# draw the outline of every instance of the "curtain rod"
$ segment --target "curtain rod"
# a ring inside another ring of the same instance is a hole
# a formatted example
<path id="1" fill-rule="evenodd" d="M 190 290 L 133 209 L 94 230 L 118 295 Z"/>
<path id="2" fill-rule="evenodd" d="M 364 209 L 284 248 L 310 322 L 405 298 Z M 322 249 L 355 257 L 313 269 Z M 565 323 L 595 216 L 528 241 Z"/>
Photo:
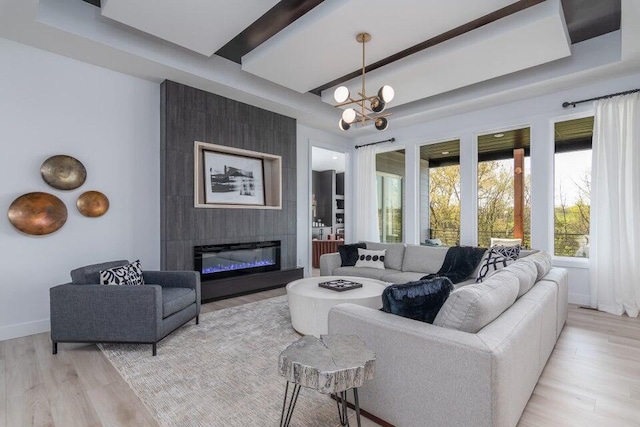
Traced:
<path id="1" fill-rule="evenodd" d="M 359 145 L 357 145 L 356 144 L 355 149 L 357 149 L 368 146 L 375 145 L 387 142 L 391 142 L 391 143 L 395 142 L 395 138 L 391 138 L 386 140 L 376 142 Z"/>
<path id="2" fill-rule="evenodd" d="M 602 99 L 606 99 L 614 97 L 619 96 L 625 95 L 633 93 L 640 92 L 640 87 L 639 89 L 635 89 L 627 91 L 612 94 L 596 97 L 578 101 L 570 102 L 564 102 L 562 105 L 563 108 L 566 108 L 573 105 L 574 109 L 578 103 L 579 104 Z"/>

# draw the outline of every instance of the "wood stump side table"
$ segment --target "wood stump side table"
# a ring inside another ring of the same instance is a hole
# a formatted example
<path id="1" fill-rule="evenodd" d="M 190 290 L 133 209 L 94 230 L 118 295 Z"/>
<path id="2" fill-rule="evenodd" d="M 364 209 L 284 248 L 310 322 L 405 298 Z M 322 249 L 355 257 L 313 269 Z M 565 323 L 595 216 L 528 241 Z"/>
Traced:
<path id="1" fill-rule="evenodd" d="M 301 387 L 313 389 L 324 394 L 339 394 L 338 410 L 341 426 L 349 426 L 347 411 L 347 390 L 353 389 L 355 407 L 358 427 L 361 426 L 359 402 L 357 389 L 364 384 L 365 380 L 373 379 L 375 370 L 375 354 L 366 348 L 364 343 L 359 337 L 351 335 L 322 335 L 318 338 L 314 336 L 307 335 L 288 346 L 279 356 L 279 374 L 287 380 L 280 423 L 280 427 L 288 427 L 290 423 Z M 287 406 L 288 389 L 291 382 L 294 386 Z"/>

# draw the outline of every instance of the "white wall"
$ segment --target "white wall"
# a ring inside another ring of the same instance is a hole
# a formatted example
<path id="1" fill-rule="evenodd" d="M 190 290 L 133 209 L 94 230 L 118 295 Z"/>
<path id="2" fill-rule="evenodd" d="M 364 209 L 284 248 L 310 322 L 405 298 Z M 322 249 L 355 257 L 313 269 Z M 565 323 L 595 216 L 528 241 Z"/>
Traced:
<path id="1" fill-rule="evenodd" d="M 0 209 L 5 213 L 14 199 L 27 192 L 38 191 L 50 192 L 63 200 L 68 208 L 68 219 L 64 227 L 51 235 L 38 237 L 21 234 L 5 219 L 0 222 L 0 340 L 46 331 L 49 327 L 49 287 L 70 281 L 69 270 L 88 264 L 116 259 L 140 259 L 144 268 L 159 269 L 160 250 L 159 137 L 159 85 L 13 42 L 0 38 L 0 182 Z M 87 182 L 79 189 L 63 192 L 49 187 L 40 176 L 39 167 L 46 158 L 58 154 L 68 154 L 81 160 L 87 169 Z M 110 201 L 110 209 L 103 217 L 91 219 L 81 216 L 74 205 L 77 197 L 87 190 L 97 190 L 106 194 Z"/>
<path id="2" fill-rule="evenodd" d="M 393 116 L 384 137 L 396 137 L 396 143 L 379 145 L 380 150 L 406 148 L 406 196 L 407 206 L 405 218 L 406 243 L 415 243 L 419 234 L 419 206 L 415 205 L 419 190 L 419 145 L 455 139 L 461 140 L 461 244 L 473 245 L 477 243 L 476 189 L 477 185 L 477 135 L 521 127 L 531 127 L 532 210 L 531 219 L 532 247 L 553 253 L 553 168 L 554 122 L 593 114 L 592 103 L 582 104 L 576 108 L 562 109 L 562 101 L 573 101 L 637 88 L 640 81 L 640 73 L 627 76 L 603 80 L 596 83 L 550 94 L 448 117 L 401 128 L 393 128 Z M 583 259 L 555 258 L 554 265 L 569 268 L 570 303 L 589 304 L 588 261 Z M 380 140 L 380 134 L 357 138 L 356 143 L 360 144 Z"/>
<path id="3" fill-rule="evenodd" d="M 354 212 L 352 191 L 353 171 L 351 155 L 353 145 L 351 140 L 323 131 L 298 124 L 297 129 L 297 248 L 298 266 L 305 267 L 305 276 L 311 275 L 311 176 L 312 165 L 311 160 L 311 147 L 315 146 L 346 153 L 345 194 L 345 222 L 346 240 L 350 241 L 352 237 L 350 224 Z"/>

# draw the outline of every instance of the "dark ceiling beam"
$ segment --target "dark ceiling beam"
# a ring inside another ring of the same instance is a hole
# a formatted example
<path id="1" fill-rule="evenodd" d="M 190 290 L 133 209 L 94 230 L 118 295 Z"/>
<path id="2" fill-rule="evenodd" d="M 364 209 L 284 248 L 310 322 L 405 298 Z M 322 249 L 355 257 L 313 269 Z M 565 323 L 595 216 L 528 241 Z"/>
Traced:
<path id="1" fill-rule="evenodd" d="M 621 0 L 562 0 L 562 5 L 569 34 L 573 44 L 606 34 L 610 32 L 619 30 L 621 22 Z"/>
<path id="2" fill-rule="evenodd" d="M 248 53 L 308 12 L 323 1 L 321 0 L 282 0 L 234 38 L 216 52 L 215 54 L 240 64 L 242 56 Z"/>
<path id="3" fill-rule="evenodd" d="M 519 0 L 517 2 L 458 27 L 401 51 L 374 63 L 365 68 L 367 73 L 413 54 L 459 36 L 505 17 L 523 10 L 543 2 L 545 0 Z M 316 88 L 309 92 L 320 96 L 322 91 L 357 77 L 363 72 L 359 69 Z"/>
<path id="4" fill-rule="evenodd" d="M 82 0 L 97 7 L 101 7 L 101 0 Z"/>

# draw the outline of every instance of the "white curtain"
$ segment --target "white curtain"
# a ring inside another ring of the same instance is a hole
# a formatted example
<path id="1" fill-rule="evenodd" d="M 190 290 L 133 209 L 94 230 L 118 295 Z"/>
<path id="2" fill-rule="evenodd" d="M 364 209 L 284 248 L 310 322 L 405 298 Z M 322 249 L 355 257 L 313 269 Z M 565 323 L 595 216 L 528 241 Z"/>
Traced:
<path id="1" fill-rule="evenodd" d="M 356 150 L 357 173 L 356 180 L 356 197 L 355 233 L 356 241 L 368 241 L 379 242 L 377 185 L 376 180 L 376 149 L 372 146 L 362 147 Z"/>
<path id="2" fill-rule="evenodd" d="M 640 92 L 596 102 L 595 123 L 594 128 L 591 194 L 590 249 L 590 270 L 591 304 L 593 308 L 619 315 L 626 313 L 633 318 L 638 316 L 640 305 Z"/>

